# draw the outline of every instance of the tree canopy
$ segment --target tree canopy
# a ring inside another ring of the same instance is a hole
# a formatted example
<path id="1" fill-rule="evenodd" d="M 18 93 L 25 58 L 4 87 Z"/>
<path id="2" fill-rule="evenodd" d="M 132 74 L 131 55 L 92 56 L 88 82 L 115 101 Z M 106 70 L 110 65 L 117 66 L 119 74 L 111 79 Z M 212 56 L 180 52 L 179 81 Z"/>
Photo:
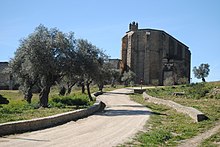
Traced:
<path id="1" fill-rule="evenodd" d="M 200 65 L 197 69 L 196 65 L 193 69 L 194 76 L 199 79 L 202 79 L 203 82 L 207 81 L 205 80 L 205 76 L 206 78 L 208 76 L 210 71 L 209 66 L 210 68 L 209 64 L 205 64 L 204 63 L 200 64 Z"/>
<path id="2" fill-rule="evenodd" d="M 79 75 L 81 75 L 81 79 L 83 79 L 83 83 L 85 83 L 89 97 L 92 101 L 92 99 L 90 91 L 90 87 L 89 87 L 93 80 L 94 81 L 98 81 L 98 78 L 102 79 L 101 78 L 100 74 L 104 74 L 102 69 L 105 61 L 106 61 L 107 57 L 103 52 L 103 51 L 87 41 L 88 40 L 80 39 L 78 40 L 77 41 L 77 57 L 78 61 L 76 62 L 77 64 L 77 70 Z"/>
<path id="3" fill-rule="evenodd" d="M 31 89 L 33 85 L 37 83 L 41 90 L 39 98 L 40 98 L 40 106 L 44 107 L 48 107 L 48 97 L 51 87 L 55 82 L 61 78 L 68 68 L 68 64 L 74 53 L 75 45 L 75 39 L 73 33 L 68 33 L 66 34 L 62 32 L 55 28 L 49 29 L 43 26 L 44 25 L 39 25 L 32 34 L 31 34 L 26 38 L 20 41 L 20 44 L 15 54 L 15 58 L 11 60 L 10 65 L 11 66 L 13 75 L 19 80 L 19 85 L 23 86 L 25 97 L 28 97 L 30 103 L 31 95 Z"/>
<path id="4" fill-rule="evenodd" d="M 13 75 L 18 81 L 21 87 L 24 94 L 24 98 L 31 104 L 32 92 L 32 88 L 37 85 L 40 89 L 39 100 L 40 98 L 40 107 L 48 107 L 48 98 L 50 91 L 51 86 L 57 83 L 62 85 L 60 94 L 66 94 L 65 85 L 67 85 L 67 94 L 71 92 L 71 89 L 78 81 L 84 89 L 84 84 L 87 88 L 87 90 L 90 100 L 92 100 L 90 89 L 90 84 L 94 81 L 98 83 L 102 83 L 106 74 L 107 69 L 104 65 L 107 60 L 107 57 L 102 50 L 97 47 L 91 43 L 84 39 L 75 39 L 73 32 L 68 33 L 64 33 L 60 31 L 56 28 L 49 29 L 42 25 L 39 25 L 34 32 L 30 34 L 27 38 L 21 40 L 18 48 L 15 53 L 15 57 L 10 62 L 11 71 Z"/>
<path id="5" fill-rule="evenodd" d="M 125 85 L 130 85 L 128 84 L 133 85 L 136 75 L 133 71 L 129 70 L 128 72 L 124 72 L 122 77 L 121 80 L 123 81 Z"/>

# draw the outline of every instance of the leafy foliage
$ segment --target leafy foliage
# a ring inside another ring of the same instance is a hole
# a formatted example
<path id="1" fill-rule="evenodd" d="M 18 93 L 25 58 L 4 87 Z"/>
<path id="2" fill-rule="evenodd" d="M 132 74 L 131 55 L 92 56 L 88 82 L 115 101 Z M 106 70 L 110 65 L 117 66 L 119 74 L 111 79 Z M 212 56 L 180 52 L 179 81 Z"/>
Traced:
<path id="1" fill-rule="evenodd" d="M 77 95 L 61 96 L 57 96 L 57 95 L 52 97 L 52 101 L 55 103 L 62 104 L 59 106 L 64 106 L 62 107 L 67 106 L 87 106 L 91 103 L 89 103 L 89 99 L 87 95 L 83 94 L 85 95 Z M 58 105 L 56 104 L 55 104 L 56 106 Z"/>
<path id="2" fill-rule="evenodd" d="M 128 72 L 124 72 L 122 77 L 121 80 L 125 83 L 123 84 L 127 85 L 131 84 L 131 86 L 134 81 L 136 76 L 135 73 L 130 70 Z"/>
<path id="3" fill-rule="evenodd" d="M 78 75 L 80 75 L 81 78 L 79 79 L 82 79 L 82 83 L 86 83 L 85 84 L 87 88 L 87 92 L 90 99 L 92 102 L 92 97 L 90 91 L 90 84 L 91 84 L 93 80 L 98 82 L 99 83 L 103 81 L 105 76 L 105 74 L 103 68 L 104 63 L 107 59 L 107 56 L 103 53 L 104 52 L 92 44 L 88 42 L 89 41 L 83 39 L 79 39 L 78 41 L 77 39 L 77 61 L 76 63 Z"/>
<path id="4" fill-rule="evenodd" d="M 28 102 L 31 102 L 32 93 L 31 92 L 32 87 L 37 83 L 41 89 L 41 93 L 39 97 L 40 99 L 40 104 L 43 108 L 48 106 L 48 96 L 50 91 L 50 87 L 54 84 L 54 82 L 60 79 L 63 75 L 69 69 L 69 65 L 74 55 L 75 41 L 73 33 L 66 34 L 62 32 L 55 28 L 49 29 L 41 25 L 36 28 L 34 32 L 25 39 L 21 40 L 20 45 L 17 50 L 15 54 L 15 58 L 11 60 L 10 65 L 12 70 L 13 76 L 19 80 L 19 84 L 23 87 L 23 91 Z"/>
<path id="5" fill-rule="evenodd" d="M 42 25 L 39 25 L 28 37 L 20 41 L 20 44 L 15 54 L 15 58 L 10 61 L 11 72 L 21 86 L 21 89 L 27 102 L 31 103 L 31 99 L 33 95 L 32 92 L 34 86 L 40 88 L 40 93 L 39 98 L 41 107 L 48 107 L 48 98 L 52 85 L 56 84 L 60 86 L 60 95 L 67 95 L 71 93 L 71 90 L 74 85 L 77 84 L 82 86 L 82 92 L 84 93 L 85 85 L 87 88 L 87 92 L 90 99 L 92 102 L 92 98 L 90 90 L 90 83 L 95 82 L 101 86 L 99 87 L 103 87 L 105 79 L 109 78 L 109 69 L 105 65 L 107 58 L 103 51 L 91 43 L 84 39 L 80 39 L 76 40 L 72 32 L 68 33 L 64 33 L 60 31 L 56 28 L 49 29 Z"/>
<path id="6" fill-rule="evenodd" d="M 39 109 L 38 94 L 33 94 L 32 103 L 30 104 L 23 100 L 21 92 L 16 90 L 10 91 L 8 90 L 0 91 L 0 93 L 3 97 L 7 98 L 10 102 L 10 103 L 6 105 L 0 104 L 0 123 L 2 123 L 12 121 L 24 120 L 48 116 L 65 112 L 74 110 L 79 108 L 83 108 L 91 106 L 94 102 L 90 102 L 88 96 L 85 94 L 80 94 L 80 90 L 76 90 L 76 94 L 68 96 L 67 100 L 61 103 L 61 102 L 55 103 L 57 102 L 53 102 L 53 98 L 55 98 L 60 99 L 57 101 L 66 97 L 57 96 L 58 90 L 56 87 L 53 87 L 49 98 L 49 104 L 50 102 L 49 108 L 43 108 Z M 68 99 L 74 99 L 69 101 L 68 103 Z"/>
<path id="7" fill-rule="evenodd" d="M 187 95 L 188 95 L 192 98 L 199 99 L 204 97 L 210 92 L 211 88 L 211 87 L 204 85 L 206 84 L 200 83 L 202 84 L 193 84 L 189 85 L 189 87 L 187 91 L 186 90 Z"/>
<path id="8" fill-rule="evenodd" d="M 193 68 L 193 72 L 196 78 L 201 79 L 202 79 L 203 82 L 205 82 L 205 77 L 207 77 L 208 76 L 210 71 L 209 66 L 210 68 L 209 64 L 201 64 L 198 68 L 196 67 Z"/>

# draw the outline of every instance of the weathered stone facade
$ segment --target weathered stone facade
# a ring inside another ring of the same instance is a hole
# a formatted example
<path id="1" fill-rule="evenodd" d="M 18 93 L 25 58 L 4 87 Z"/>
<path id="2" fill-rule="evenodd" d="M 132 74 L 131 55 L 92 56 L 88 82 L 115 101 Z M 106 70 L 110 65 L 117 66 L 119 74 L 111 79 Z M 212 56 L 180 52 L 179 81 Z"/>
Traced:
<path id="1" fill-rule="evenodd" d="M 0 89 L 12 89 L 12 83 L 13 85 L 12 81 L 12 78 L 9 73 L 9 71 L 8 62 L 0 62 Z"/>
<path id="2" fill-rule="evenodd" d="M 119 59 L 109 59 L 109 63 L 110 63 L 113 69 L 120 69 L 121 64 L 120 66 L 120 64 L 121 60 Z"/>
<path id="3" fill-rule="evenodd" d="M 164 31 L 163 30 L 149 29 L 138 29 L 138 23 L 133 22 L 129 26 L 129 30 L 126 34 L 122 39 L 121 57 L 122 61 L 125 66 L 124 70 L 131 70 L 136 74 L 136 78 L 135 83 L 140 83 L 141 79 L 145 85 L 149 85 L 153 84 L 154 85 L 167 85 L 167 81 L 171 82 L 171 84 L 178 84 L 181 80 L 185 79 L 186 82 L 190 82 L 190 72 L 191 54 L 188 47 Z"/>

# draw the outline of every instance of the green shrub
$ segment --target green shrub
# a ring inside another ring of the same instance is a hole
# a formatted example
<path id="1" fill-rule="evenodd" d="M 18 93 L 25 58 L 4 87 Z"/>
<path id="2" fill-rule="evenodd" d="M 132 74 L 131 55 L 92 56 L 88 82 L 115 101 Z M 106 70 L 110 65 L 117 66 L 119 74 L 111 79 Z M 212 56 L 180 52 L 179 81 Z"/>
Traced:
<path id="1" fill-rule="evenodd" d="M 53 105 L 57 107 L 74 106 L 88 106 L 90 104 L 89 99 L 87 96 L 88 95 L 77 95 L 63 96 L 55 95 L 57 96 L 52 96 L 52 102 L 56 104 Z"/>
<path id="2" fill-rule="evenodd" d="M 43 108 L 37 109 L 41 106 L 39 106 L 39 101 L 38 94 L 33 94 L 33 96 L 31 104 L 27 103 L 23 98 L 23 94 L 19 91 L 15 90 L 11 91 L 12 90 L 6 90 L 0 91 L 0 95 L 3 97 L 7 98 L 10 102 L 10 103 L 6 105 L 4 104 L 0 104 L 0 123 L 3 123 L 11 121 L 25 120 L 30 119 L 48 116 L 74 110 L 76 109 L 83 108 L 87 107 L 93 104 L 94 101 L 90 102 L 86 94 L 82 95 L 80 91 L 76 91 L 75 90 L 74 95 L 67 96 L 70 98 L 66 98 L 57 96 L 58 90 L 54 89 L 52 89 L 49 100 L 50 107 L 48 108 Z M 55 98 L 55 102 L 54 102 L 52 98 Z M 65 99 L 63 100 L 59 100 L 63 98 Z M 67 100 L 69 99 L 75 99 L 73 100 Z M 69 106 L 69 105 L 73 105 L 74 106 Z M 57 95 L 55 96 L 52 95 Z"/>
<path id="3" fill-rule="evenodd" d="M 9 105 L 5 105 L 0 108 L 0 113 L 5 114 L 16 114 L 21 113 L 26 110 L 34 109 L 36 108 L 36 104 L 29 104 L 24 101 L 16 101 L 14 102 Z"/>
<path id="4" fill-rule="evenodd" d="M 192 98 L 200 99 L 201 98 L 205 97 L 207 94 L 208 93 L 210 92 L 211 88 L 210 86 L 206 85 L 203 83 L 201 83 L 197 84 L 199 83 L 195 84 L 190 85 L 190 86 L 187 91 L 186 91 L 188 95 Z"/>

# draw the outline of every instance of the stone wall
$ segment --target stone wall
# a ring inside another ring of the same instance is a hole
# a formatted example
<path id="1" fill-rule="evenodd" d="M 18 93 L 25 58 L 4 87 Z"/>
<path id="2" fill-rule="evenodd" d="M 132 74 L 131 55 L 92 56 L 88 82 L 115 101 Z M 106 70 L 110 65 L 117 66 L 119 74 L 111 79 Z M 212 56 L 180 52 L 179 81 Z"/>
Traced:
<path id="1" fill-rule="evenodd" d="M 182 43 L 167 33 L 161 30 L 149 29 L 138 29 L 138 23 L 131 23 L 129 26 L 129 30 L 126 34 L 122 39 L 122 47 L 121 54 L 123 64 L 127 65 L 127 69 L 131 70 L 136 73 L 136 78 L 135 83 L 138 84 L 142 80 L 145 84 L 149 85 L 154 83 L 156 83 L 152 81 L 157 81 L 158 85 L 164 85 L 164 81 L 170 78 L 172 78 L 174 84 L 178 84 L 178 79 L 183 78 L 187 78 L 188 82 L 190 82 L 190 62 L 191 54 L 187 46 Z"/>
<path id="2" fill-rule="evenodd" d="M 208 118 L 205 114 L 200 111 L 196 109 L 191 107 L 187 107 L 174 102 L 170 100 L 165 100 L 158 98 L 157 98 L 150 96 L 145 92 L 144 91 L 143 96 L 147 101 L 152 103 L 165 105 L 174 109 L 178 112 L 185 114 L 191 117 L 194 121 L 195 122 L 199 122 L 205 120 L 209 119 Z"/>
<path id="3" fill-rule="evenodd" d="M 63 124 L 70 121 L 75 121 L 75 120 L 83 118 L 95 113 L 95 112 L 100 111 L 101 111 L 105 108 L 105 104 L 103 102 L 99 101 L 100 102 L 97 102 L 92 106 L 90 108 L 86 109 L 77 110 L 64 113 L 51 116 L 47 117 L 40 118 L 28 120 L 11 122 L 0 124 L 0 136 L 18 133 L 20 133 L 37 130 L 43 129 Z"/>

